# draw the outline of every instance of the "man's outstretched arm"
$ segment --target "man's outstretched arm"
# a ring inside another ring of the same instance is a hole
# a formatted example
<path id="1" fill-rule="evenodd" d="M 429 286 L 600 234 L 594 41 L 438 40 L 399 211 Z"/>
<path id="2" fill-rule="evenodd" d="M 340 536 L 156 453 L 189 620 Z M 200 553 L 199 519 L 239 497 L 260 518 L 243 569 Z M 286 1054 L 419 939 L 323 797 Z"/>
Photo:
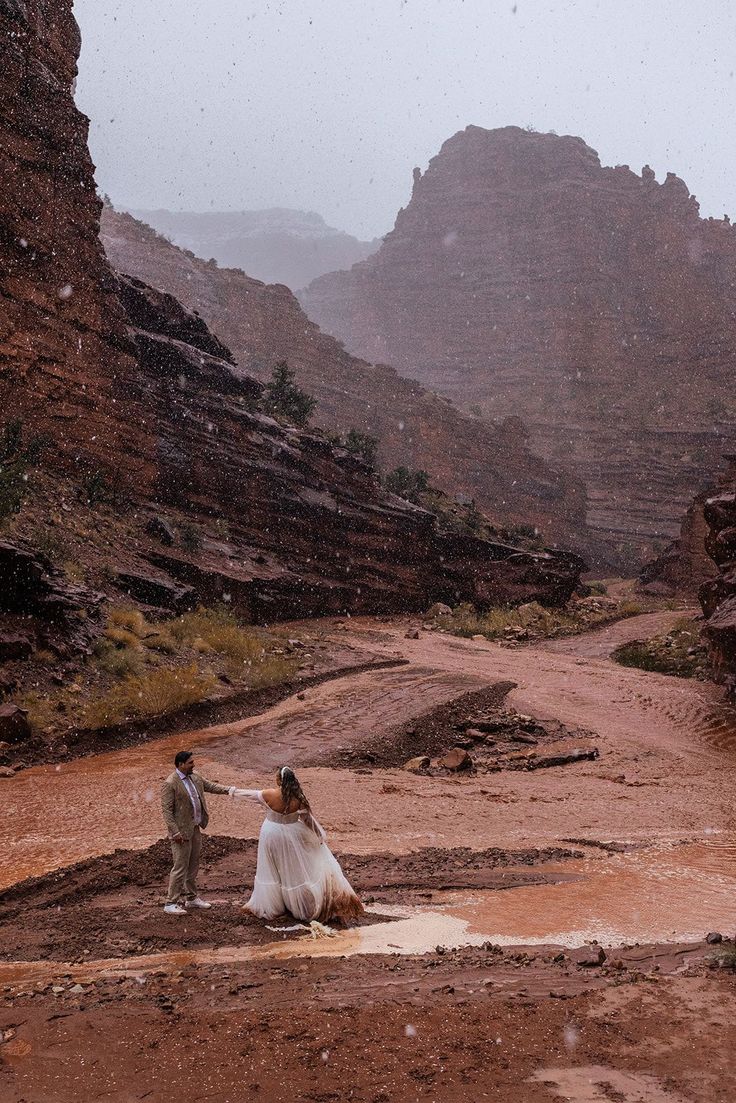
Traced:
<path id="1" fill-rule="evenodd" d="M 231 795 L 235 788 L 234 786 L 223 786 L 217 783 L 211 782 L 204 778 L 202 778 L 203 787 L 206 793 Z"/>

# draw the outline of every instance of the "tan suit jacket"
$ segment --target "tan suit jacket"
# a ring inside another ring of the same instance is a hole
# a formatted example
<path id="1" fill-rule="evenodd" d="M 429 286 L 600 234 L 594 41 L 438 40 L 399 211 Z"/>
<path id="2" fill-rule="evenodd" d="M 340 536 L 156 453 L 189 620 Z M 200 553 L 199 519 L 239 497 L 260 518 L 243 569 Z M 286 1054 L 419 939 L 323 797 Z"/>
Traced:
<path id="1" fill-rule="evenodd" d="M 186 839 L 190 839 L 194 833 L 194 810 L 188 790 L 175 769 L 163 784 L 161 793 L 163 817 L 166 825 L 169 837 L 179 833 Z M 209 817 L 205 793 L 228 794 L 231 788 L 206 780 L 194 771 L 190 776 L 198 794 L 201 806 L 201 828 L 206 829 Z"/>

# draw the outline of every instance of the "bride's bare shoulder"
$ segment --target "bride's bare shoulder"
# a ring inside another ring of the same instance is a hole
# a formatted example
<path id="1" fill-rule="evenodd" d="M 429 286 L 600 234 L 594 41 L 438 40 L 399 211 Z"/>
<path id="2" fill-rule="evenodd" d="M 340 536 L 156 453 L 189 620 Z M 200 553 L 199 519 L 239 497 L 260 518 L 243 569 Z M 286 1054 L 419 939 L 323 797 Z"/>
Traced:
<path id="1" fill-rule="evenodd" d="M 266 789 L 262 790 L 262 796 L 266 803 L 270 805 L 280 802 L 280 790 L 271 788 L 273 789 Z"/>

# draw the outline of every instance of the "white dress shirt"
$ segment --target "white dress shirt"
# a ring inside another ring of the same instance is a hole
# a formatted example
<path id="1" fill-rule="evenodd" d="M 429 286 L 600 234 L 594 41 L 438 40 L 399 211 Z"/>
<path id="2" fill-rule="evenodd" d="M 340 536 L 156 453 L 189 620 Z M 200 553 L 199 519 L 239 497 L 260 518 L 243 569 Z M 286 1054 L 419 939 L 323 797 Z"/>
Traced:
<path id="1" fill-rule="evenodd" d="M 200 798 L 195 786 L 190 777 L 176 767 L 176 772 L 182 781 L 188 793 L 193 807 L 194 819 L 194 824 L 198 826 L 202 823 L 202 808 Z"/>

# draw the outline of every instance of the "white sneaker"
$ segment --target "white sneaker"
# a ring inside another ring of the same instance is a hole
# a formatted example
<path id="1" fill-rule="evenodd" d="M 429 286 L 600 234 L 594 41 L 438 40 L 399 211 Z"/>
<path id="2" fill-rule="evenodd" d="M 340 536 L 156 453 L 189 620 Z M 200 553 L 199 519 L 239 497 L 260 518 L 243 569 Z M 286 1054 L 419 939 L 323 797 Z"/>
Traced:
<path id="1" fill-rule="evenodd" d="M 210 909 L 212 905 L 198 896 L 185 902 L 185 908 Z"/>
<path id="2" fill-rule="evenodd" d="M 165 913 L 173 915 L 186 915 L 186 909 L 177 903 L 171 903 L 164 906 Z"/>

